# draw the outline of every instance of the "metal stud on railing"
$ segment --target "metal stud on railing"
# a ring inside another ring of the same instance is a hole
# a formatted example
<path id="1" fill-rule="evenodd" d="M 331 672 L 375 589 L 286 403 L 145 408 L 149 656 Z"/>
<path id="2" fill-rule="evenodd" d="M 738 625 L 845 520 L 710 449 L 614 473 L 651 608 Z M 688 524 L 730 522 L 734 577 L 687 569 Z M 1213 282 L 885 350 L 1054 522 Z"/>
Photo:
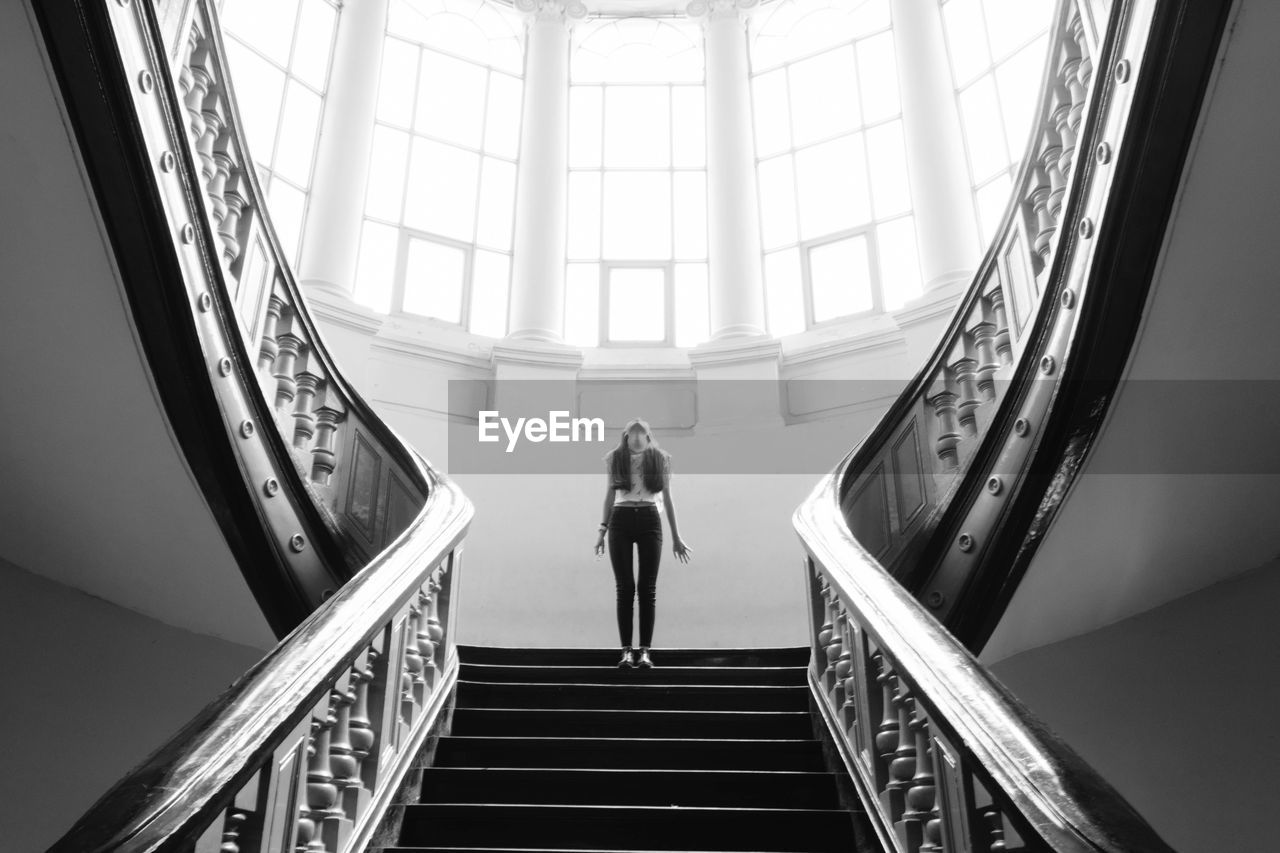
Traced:
<path id="1" fill-rule="evenodd" d="M 1109 143 L 1102 142 L 1097 146 L 1095 154 L 1097 161 L 1101 164 L 1108 164 L 1112 157 L 1112 149 Z"/>
<path id="2" fill-rule="evenodd" d="M 272 477 L 266 479 L 263 485 L 263 490 L 266 496 L 273 497 L 279 492 L 280 487 L 279 482 L 276 478 Z"/>

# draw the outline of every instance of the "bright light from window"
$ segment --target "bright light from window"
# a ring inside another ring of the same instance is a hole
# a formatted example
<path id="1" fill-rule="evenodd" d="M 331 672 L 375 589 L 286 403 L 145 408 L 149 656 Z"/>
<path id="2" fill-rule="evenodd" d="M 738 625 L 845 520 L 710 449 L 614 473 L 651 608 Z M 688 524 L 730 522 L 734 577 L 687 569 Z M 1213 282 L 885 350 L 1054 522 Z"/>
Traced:
<path id="1" fill-rule="evenodd" d="M 609 271 L 609 307 L 608 338 L 617 341 L 662 341 L 665 336 L 665 287 L 666 271 L 662 268 L 614 268 Z"/>

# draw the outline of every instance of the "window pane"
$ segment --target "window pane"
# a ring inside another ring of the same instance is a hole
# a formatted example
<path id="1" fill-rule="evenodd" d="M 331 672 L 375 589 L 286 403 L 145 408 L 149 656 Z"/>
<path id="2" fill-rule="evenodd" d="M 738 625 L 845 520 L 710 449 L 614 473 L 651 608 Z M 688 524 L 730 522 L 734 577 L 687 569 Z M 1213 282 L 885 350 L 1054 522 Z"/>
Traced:
<path id="1" fill-rule="evenodd" d="M 795 179 L 791 154 L 760 162 L 759 171 L 759 190 L 761 210 L 762 236 L 764 248 L 768 249 L 795 242 L 798 238 L 796 218 Z"/>
<path id="2" fill-rule="evenodd" d="M 913 217 L 905 217 L 877 226 L 877 253 L 880 267 L 882 287 L 886 310 L 895 310 L 922 293 L 922 285 L 918 261 L 917 244 Z"/>
<path id="3" fill-rule="evenodd" d="M 602 138 L 603 123 L 602 114 L 603 88 L 575 86 L 570 88 L 569 139 L 569 165 L 576 167 L 597 167 L 601 165 Z"/>
<path id="4" fill-rule="evenodd" d="M 460 321 L 463 278 L 465 270 L 465 252 L 459 248 L 410 238 L 406 263 L 403 310 L 456 323 Z"/>
<path id="5" fill-rule="evenodd" d="M 702 172 L 678 172 L 674 174 L 675 257 L 681 259 L 701 259 L 707 257 L 706 175 Z"/>
<path id="6" fill-rule="evenodd" d="M 293 74 L 315 88 L 323 91 L 325 87 L 336 21 L 336 9 L 324 0 L 303 0 L 291 68 Z"/>
<path id="7" fill-rule="evenodd" d="M 1053 8 L 1053 0 L 985 0 L 985 16 L 990 38 L 990 47 L 996 61 L 1025 44 L 1038 32 L 1047 28 Z"/>
<path id="8" fill-rule="evenodd" d="M 598 259 L 600 255 L 600 194 L 601 178 L 599 172 L 571 172 L 569 176 L 568 195 L 569 228 L 568 239 L 568 256 L 573 259 Z"/>
<path id="9" fill-rule="evenodd" d="M 861 88 L 863 122 L 872 123 L 898 114 L 900 109 L 895 52 L 891 32 L 886 32 L 859 43 L 857 47 L 859 80 Z"/>
<path id="10" fill-rule="evenodd" d="M 855 129 L 860 121 L 853 48 L 847 46 L 796 63 L 789 68 L 789 91 L 791 99 L 792 130 L 795 144 L 800 146 Z"/>
<path id="11" fill-rule="evenodd" d="M 489 153 L 513 160 L 518 154 L 522 105 L 522 82 L 517 78 L 499 73 L 490 73 L 486 125 L 485 150 Z"/>
<path id="12" fill-rule="evenodd" d="M 977 190 L 975 195 L 983 246 L 988 246 L 993 240 L 1010 200 L 1011 180 L 1007 172 L 1002 174 Z"/>
<path id="13" fill-rule="evenodd" d="M 864 235 L 854 237 L 814 247 L 809 253 L 814 318 L 816 322 L 871 309 L 873 305 L 867 241 Z"/>
<path id="14" fill-rule="evenodd" d="M 476 240 L 480 244 L 501 249 L 511 249 L 515 201 L 516 166 L 506 161 L 488 157 L 483 160 L 480 194 L 480 201 Z"/>
<path id="15" fill-rule="evenodd" d="M 950 0 L 942 8 L 953 75 L 957 85 L 962 85 L 981 73 L 990 65 L 991 59 L 987 45 L 987 38 L 979 0 Z"/>
<path id="16" fill-rule="evenodd" d="M 665 270 L 661 268 L 619 268 L 610 270 L 608 336 L 611 341 L 662 341 L 665 337 Z"/>
<path id="17" fill-rule="evenodd" d="M 271 220 L 286 256 L 291 264 L 296 264 L 305 208 L 306 194 L 278 178 L 273 178 L 268 195 L 268 202 Z"/>
<path id="18" fill-rule="evenodd" d="M 268 3 L 261 3 L 254 0 L 228 0 L 223 9 L 221 18 L 225 29 L 259 50 L 264 55 L 282 67 L 288 66 L 299 0 L 274 0 Z"/>
<path id="19" fill-rule="evenodd" d="M 413 142 L 404 218 L 405 224 L 411 227 L 469 242 L 473 237 L 479 158 L 476 154 L 422 138 L 415 138 Z"/>
<path id="20" fill-rule="evenodd" d="M 295 183 L 305 186 L 309 185 L 313 161 L 313 155 L 318 129 L 321 104 L 320 97 L 295 80 L 288 83 L 278 143 L 274 162 L 275 170 Z"/>
<path id="21" fill-rule="evenodd" d="M 386 313 L 391 309 L 392 284 L 395 270 L 399 232 L 397 228 L 366 220 L 363 224 L 354 292 L 355 301 L 375 311 Z"/>
<path id="22" fill-rule="evenodd" d="M 249 146 L 253 159 L 260 163 L 269 163 L 272 157 L 285 80 L 285 74 L 231 38 L 225 44 L 240 114 L 244 122 Z"/>
<path id="23" fill-rule="evenodd" d="M 797 247 L 765 255 L 764 265 L 767 311 L 769 330 L 775 337 L 805 330 L 805 320 L 799 254 Z"/>
<path id="24" fill-rule="evenodd" d="M 469 328 L 472 333 L 497 337 L 505 336 L 507 329 L 510 259 L 507 255 L 478 249 L 475 254 L 472 280 Z"/>
<path id="25" fill-rule="evenodd" d="M 864 157 L 862 134 L 856 134 L 804 150 L 796 154 L 797 184 L 802 239 L 810 239 L 865 223 L 870 219 L 870 203 Z"/>
<path id="26" fill-rule="evenodd" d="M 605 163 L 606 167 L 666 167 L 670 161 L 670 119 L 667 87 L 634 86 L 630 87 L 607 87 L 605 91 Z"/>
<path id="27" fill-rule="evenodd" d="M 422 54 L 415 122 L 415 130 L 434 137 L 478 150 L 482 142 L 482 136 L 487 72 L 476 65 L 425 49 Z"/>
<path id="28" fill-rule="evenodd" d="M 672 89 L 673 141 L 673 165 L 677 167 L 700 167 L 706 164 L 705 114 L 704 88 L 700 87 L 679 86 Z"/>
<path id="29" fill-rule="evenodd" d="M 988 74 L 960 94 L 961 116 L 968 145 L 972 178 L 975 183 L 979 183 L 1010 165 L 1005 146 L 1005 137 L 1001 122 L 992 78 Z"/>
<path id="30" fill-rule="evenodd" d="M 600 268 L 598 264 L 569 264 L 566 276 L 565 321 L 565 336 L 568 343 L 579 346 L 597 346 L 599 331 L 599 282 Z"/>
<path id="31" fill-rule="evenodd" d="M 1041 37 L 997 69 L 996 78 L 1010 159 L 1019 160 L 1025 152 L 1030 132 L 1033 115 L 1040 89 L 1040 82 L 1044 64 L 1046 37 Z"/>
<path id="32" fill-rule="evenodd" d="M 617 172 L 604 175 L 604 222 L 603 247 L 604 257 L 614 259 L 650 259 L 663 260 L 671 258 L 671 193 L 669 172 Z"/>
<path id="33" fill-rule="evenodd" d="M 752 84 L 754 119 L 758 157 L 764 157 L 787 149 L 791 146 L 789 108 L 787 90 L 786 69 L 782 68 L 753 78 Z"/>
<path id="34" fill-rule="evenodd" d="M 875 217 L 881 219 L 911 210 L 911 202 L 907 166 L 901 120 L 896 120 L 866 131 L 867 152 L 873 192 Z"/>
<path id="35" fill-rule="evenodd" d="M 375 125 L 372 144 L 370 169 L 365 208 L 366 215 L 395 222 L 400 221 L 409 143 L 409 137 L 407 133 L 380 125 Z"/>
<path id="36" fill-rule="evenodd" d="M 388 38 L 384 42 L 376 119 L 407 128 L 411 124 L 419 48 L 398 39 Z"/>
<path id="37" fill-rule="evenodd" d="M 706 264 L 676 264 L 675 269 L 674 287 L 675 297 L 675 347 L 692 347 L 709 339 L 709 302 L 707 268 Z"/>

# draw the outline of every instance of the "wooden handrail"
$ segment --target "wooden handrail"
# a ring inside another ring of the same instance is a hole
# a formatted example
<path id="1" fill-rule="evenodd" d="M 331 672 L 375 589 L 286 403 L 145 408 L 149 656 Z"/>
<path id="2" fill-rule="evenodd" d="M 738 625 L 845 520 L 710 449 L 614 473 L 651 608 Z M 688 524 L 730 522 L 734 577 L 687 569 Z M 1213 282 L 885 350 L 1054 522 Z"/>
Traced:
<path id="1" fill-rule="evenodd" d="M 810 685 L 886 850 L 902 853 L 943 849 L 956 853 L 1000 849 L 1061 852 L 1160 853 L 1171 850 L 1114 788 L 1020 704 L 952 635 L 861 546 L 849 530 L 840 508 L 837 486 L 853 454 L 823 478 L 792 516 L 806 554 L 805 565 L 812 605 Z"/>

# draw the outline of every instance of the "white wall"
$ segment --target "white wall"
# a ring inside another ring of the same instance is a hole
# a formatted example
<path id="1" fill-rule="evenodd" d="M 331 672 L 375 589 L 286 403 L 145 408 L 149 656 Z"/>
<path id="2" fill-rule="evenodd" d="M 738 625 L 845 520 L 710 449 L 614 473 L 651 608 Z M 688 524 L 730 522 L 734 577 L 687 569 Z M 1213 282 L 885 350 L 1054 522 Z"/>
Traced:
<path id="1" fill-rule="evenodd" d="M 129 769 L 144 759 L 261 657 L 261 650 L 174 628 L 139 614 L 0 562 L 0 653 L 8 668 L 0 709 L 5 771 L 0 777 L 0 826 L 4 827 L 3 849 L 15 853 L 33 853 L 47 848 Z"/>
<path id="2" fill-rule="evenodd" d="M 1280 561 L 1273 562 L 1108 627 L 998 661 L 991 667 L 997 677 L 1123 794 L 1175 850 L 1185 853 L 1276 849 L 1273 812 L 1280 793 L 1280 735 L 1273 721 L 1280 702 L 1280 643 L 1276 643 L 1276 602 L 1280 600 Z"/>
<path id="3" fill-rule="evenodd" d="M 0 114 L 10 117 L 0 135 L 0 362 L 5 369 L 0 395 L 0 460 L 5 476 L 0 495 L 0 559 L 186 629 L 265 648 L 275 641 L 169 428 L 140 348 L 91 191 L 59 109 L 57 89 L 46 72 L 41 43 L 24 3 L 0 2 Z"/>
<path id="4" fill-rule="evenodd" d="M 1101 627 L 1259 565 L 1280 553 L 1280 382 L 1280 335 L 1275 334 L 1280 302 L 1275 270 L 1280 269 L 1280 177 L 1269 146 L 1259 143 L 1280 133 L 1280 115 L 1258 105 L 1271 99 L 1280 70 L 1271 34 L 1280 31 L 1280 3 L 1244 0 L 1227 35 L 1216 83 L 1202 112 L 1200 136 L 1192 150 L 1140 332 L 1121 387 L 1098 439 L 982 656 L 993 660 Z"/>

